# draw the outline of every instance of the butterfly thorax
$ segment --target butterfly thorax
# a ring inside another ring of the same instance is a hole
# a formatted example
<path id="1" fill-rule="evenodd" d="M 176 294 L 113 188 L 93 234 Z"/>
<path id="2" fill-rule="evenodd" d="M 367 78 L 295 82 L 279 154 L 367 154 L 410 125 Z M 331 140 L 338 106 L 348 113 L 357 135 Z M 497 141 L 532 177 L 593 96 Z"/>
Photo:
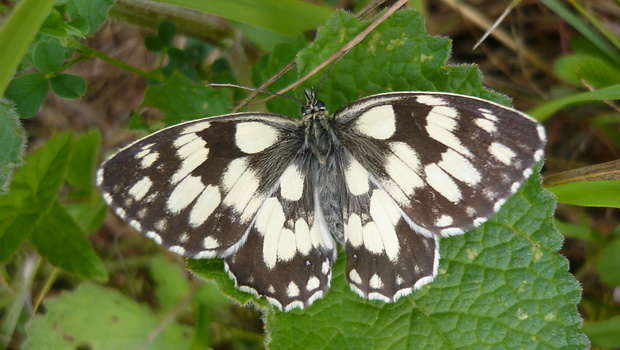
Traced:
<path id="1" fill-rule="evenodd" d="M 312 175 L 313 188 L 316 188 L 315 196 L 319 203 L 322 214 L 332 235 L 342 243 L 344 238 L 342 207 L 346 190 L 342 181 L 342 163 L 345 151 L 341 143 L 337 138 L 334 119 L 326 110 L 324 105 L 321 101 L 317 101 L 312 92 L 307 93 L 308 102 L 303 109 L 303 120 L 305 132 L 305 141 L 303 146 L 304 162 Z"/>

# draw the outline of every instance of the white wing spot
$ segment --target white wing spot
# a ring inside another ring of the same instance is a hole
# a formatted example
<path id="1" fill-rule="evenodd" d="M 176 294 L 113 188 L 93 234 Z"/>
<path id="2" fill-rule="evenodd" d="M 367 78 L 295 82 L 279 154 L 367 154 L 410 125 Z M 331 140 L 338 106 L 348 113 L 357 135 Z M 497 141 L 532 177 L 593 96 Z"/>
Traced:
<path id="1" fill-rule="evenodd" d="M 345 171 L 345 178 L 349 192 L 354 195 L 360 195 L 368 193 L 369 189 L 369 184 L 368 173 L 366 169 L 354 158 L 350 156 L 350 161 L 349 165 Z"/>
<path id="2" fill-rule="evenodd" d="M 182 132 L 183 134 L 194 133 L 198 132 L 203 131 L 211 126 L 211 122 L 209 121 L 199 121 L 201 122 L 196 122 L 186 127 Z"/>
<path id="3" fill-rule="evenodd" d="M 546 134 L 545 130 L 543 126 L 539 124 L 537 127 L 537 132 L 541 141 L 546 141 Z"/>
<path id="4" fill-rule="evenodd" d="M 309 291 L 315 290 L 316 289 L 320 287 L 320 280 L 315 276 L 311 276 L 313 277 L 310 277 L 306 286 L 306 290 Z"/>
<path id="5" fill-rule="evenodd" d="M 457 126 L 456 118 L 458 120 L 459 115 L 457 110 L 451 107 L 445 106 L 436 106 L 428 113 L 427 120 L 426 130 L 431 138 L 464 155 L 471 155 L 468 149 L 463 146 L 461 142 L 456 136 L 454 132 Z"/>
<path id="6" fill-rule="evenodd" d="M 304 174 L 300 170 L 298 166 L 294 164 L 290 164 L 286 169 L 282 175 L 280 179 L 280 191 L 283 198 L 293 201 L 298 201 L 302 197 L 304 185 Z"/>
<path id="7" fill-rule="evenodd" d="M 377 139 L 384 140 L 390 138 L 394 133 L 396 129 L 396 120 L 394 111 L 391 105 L 376 106 L 371 108 L 359 116 L 354 126 L 356 130 L 365 135 Z"/>
<path id="8" fill-rule="evenodd" d="M 497 201 L 494 205 L 494 211 L 497 212 L 506 201 L 506 199 L 501 199 Z"/>
<path id="9" fill-rule="evenodd" d="M 497 122 L 498 120 L 497 116 L 491 111 L 490 110 L 481 108 L 479 111 L 485 118 L 493 122 Z"/>
<path id="10" fill-rule="evenodd" d="M 506 165 L 511 165 L 513 159 L 516 155 L 511 149 L 504 145 L 498 142 L 493 142 L 488 148 L 489 153 L 493 155 L 498 160 Z"/>
<path id="11" fill-rule="evenodd" d="M 140 168 L 145 169 L 151 166 L 159 157 L 159 153 L 157 152 L 152 152 L 143 157 L 140 162 Z"/>
<path id="12" fill-rule="evenodd" d="M 151 187 L 153 183 L 152 182 L 149 178 L 145 176 L 131 187 L 128 192 L 136 201 L 139 201 L 147 194 Z"/>
<path id="13" fill-rule="evenodd" d="M 356 270 L 357 269 L 352 269 L 349 273 L 349 279 L 353 282 L 357 284 L 362 284 L 361 276 L 359 274 Z"/>
<path id="14" fill-rule="evenodd" d="M 385 168 L 387 173 L 407 197 L 413 195 L 415 189 L 424 186 L 424 182 L 416 172 L 410 167 L 396 154 L 390 154 L 386 161 Z"/>
<path id="15" fill-rule="evenodd" d="M 481 175 L 475 167 L 463 156 L 451 149 L 449 149 L 443 153 L 441 161 L 438 163 L 439 167 L 455 178 L 471 186 L 478 184 L 481 180 Z"/>
<path id="16" fill-rule="evenodd" d="M 118 216 L 123 219 L 127 218 L 126 217 L 126 213 L 124 209 L 120 208 L 115 208 L 115 211 Z"/>
<path id="17" fill-rule="evenodd" d="M 400 244 L 395 229 L 395 227 L 401 216 L 398 206 L 394 202 L 386 192 L 377 189 L 373 191 L 370 203 L 370 214 L 373 220 L 365 225 L 363 229 L 363 244 L 365 248 L 371 252 L 378 254 L 385 253 L 391 261 L 397 261 L 400 248 Z"/>
<path id="18" fill-rule="evenodd" d="M 129 224 L 138 231 L 142 231 L 142 226 L 140 222 L 136 220 L 132 220 Z"/>
<path id="19" fill-rule="evenodd" d="M 161 245 L 162 243 L 162 239 L 160 235 L 152 231 L 149 231 L 145 233 L 145 235 L 153 240 L 158 244 Z"/>
<path id="20" fill-rule="evenodd" d="M 292 298 L 299 296 L 300 292 L 298 285 L 292 281 L 291 281 L 288 286 L 286 291 L 288 296 Z"/>
<path id="21" fill-rule="evenodd" d="M 417 102 L 430 106 L 443 106 L 447 104 L 446 100 L 440 97 L 429 95 L 421 95 L 416 98 Z"/>
<path id="22" fill-rule="evenodd" d="M 221 196 L 218 187 L 210 185 L 203 190 L 201 194 L 198 198 L 193 206 L 189 216 L 189 224 L 194 228 L 199 226 L 203 224 L 209 217 L 214 211 L 221 202 Z"/>
<path id="23" fill-rule="evenodd" d="M 453 219 L 451 216 L 447 215 L 443 215 L 437 219 L 435 223 L 436 226 L 441 227 L 445 227 L 450 225 L 453 223 Z"/>
<path id="24" fill-rule="evenodd" d="M 183 247 L 176 245 L 177 246 L 172 246 L 167 249 L 170 251 L 176 253 L 180 255 L 184 255 L 185 253 L 185 249 Z"/>
<path id="25" fill-rule="evenodd" d="M 277 129 L 264 123 L 253 121 L 250 122 L 238 123 L 236 127 L 235 143 L 238 148 L 245 153 L 252 154 L 260 152 L 273 145 L 277 142 L 279 137 Z"/>
<path id="26" fill-rule="evenodd" d="M 187 207 L 205 188 L 200 177 L 188 176 L 176 186 L 170 195 L 167 201 L 167 208 L 171 213 L 176 214 Z"/>
<path id="27" fill-rule="evenodd" d="M 363 242 L 362 225 L 361 218 L 357 214 L 353 213 L 349 217 L 347 225 L 345 225 L 345 237 L 348 242 L 354 247 L 359 247 Z"/>
<path id="28" fill-rule="evenodd" d="M 434 188 L 440 194 L 450 201 L 454 203 L 458 203 L 462 199 L 462 195 L 460 189 L 449 175 L 436 164 L 430 164 L 425 167 L 426 176 L 426 180 L 430 186 Z"/>
<path id="29" fill-rule="evenodd" d="M 329 275 L 328 274 L 330 271 L 331 265 L 329 260 L 327 258 L 322 264 L 321 268 L 321 272 L 325 275 Z"/>
<path id="30" fill-rule="evenodd" d="M 228 193 L 225 197 L 223 203 L 227 206 L 233 207 L 237 212 L 245 214 L 244 210 L 255 194 L 259 187 L 260 183 L 254 172 L 246 168 L 245 168 L 238 178 L 234 179 L 233 184 Z M 231 179 L 235 174 L 229 174 L 228 171 L 224 175 L 224 185 L 226 189 L 231 181 Z M 232 171 L 238 170 L 237 168 Z"/>
<path id="31" fill-rule="evenodd" d="M 256 218 L 255 225 L 256 229 L 262 234 L 264 238 L 262 250 L 264 263 L 270 269 L 274 268 L 278 260 L 285 261 L 289 260 L 294 256 L 296 249 L 295 235 L 291 230 L 283 228 L 285 217 L 281 203 L 276 197 L 272 197 L 265 200 L 264 204 L 259 211 Z"/>
<path id="32" fill-rule="evenodd" d="M 179 241 L 181 243 L 186 243 L 189 239 L 189 235 L 186 233 L 184 233 L 180 236 Z"/>
<path id="33" fill-rule="evenodd" d="M 478 127 L 490 134 L 492 134 L 496 132 L 497 131 L 497 127 L 495 123 L 487 119 L 483 118 L 479 118 L 474 121 L 474 122 Z"/>
<path id="34" fill-rule="evenodd" d="M 167 223 L 166 219 L 161 219 L 157 221 L 156 221 L 154 225 L 156 229 L 160 231 L 160 232 L 165 231 L 167 227 Z"/>
<path id="35" fill-rule="evenodd" d="M 295 223 L 295 233 L 296 243 L 297 249 L 301 254 L 306 255 L 311 251 L 313 246 L 311 239 L 310 229 L 307 223 L 303 218 L 299 218 Z"/>
<path id="36" fill-rule="evenodd" d="M 207 236 L 203 241 L 203 247 L 210 250 L 218 248 L 220 245 L 218 241 L 218 240 L 211 236 Z"/>
<path id="37" fill-rule="evenodd" d="M 374 289 L 380 289 L 383 287 L 383 283 L 381 278 L 376 274 L 374 274 L 371 278 L 369 282 L 370 287 Z"/>
<path id="38" fill-rule="evenodd" d="M 170 181 L 173 185 L 181 181 L 199 166 L 207 160 L 209 152 L 209 148 L 206 148 L 206 142 L 201 138 L 195 134 L 186 134 L 175 141 L 175 146 L 179 147 L 176 154 L 182 161 L 181 165 L 177 171 L 171 178 Z"/>

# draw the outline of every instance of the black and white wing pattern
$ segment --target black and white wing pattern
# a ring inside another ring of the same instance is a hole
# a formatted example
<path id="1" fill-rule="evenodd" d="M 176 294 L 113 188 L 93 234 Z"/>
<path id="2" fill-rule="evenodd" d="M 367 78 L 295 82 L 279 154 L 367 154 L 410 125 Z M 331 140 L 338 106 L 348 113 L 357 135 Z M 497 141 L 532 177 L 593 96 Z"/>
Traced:
<path id="1" fill-rule="evenodd" d="M 225 258 L 226 267 L 239 289 L 265 296 L 283 311 L 295 307 L 304 307 L 327 292 L 330 284 L 332 263 L 336 256 L 335 243 L 317 210 L 311 182 L 305 181 L 306 173 L 300 166 L 297 152 L 303 139 L 302 121 L 279 115 L 259 113 L 242 113 L 191 121 L 164 129 L 131 144 L 106 161 L 97 172 L 97 184 L 104 198 L 116 213 L 136 229 L 171 251 L 192 258 Z"/>
<path id="2" fill-rule="evenodd" d="M 308 103 L 302 120 L 266 113 L 242 113 L 191 121 L 164 129 L 131 144 L 106 161 L 97 173 L 97 184 L 105 199 L 118 215 L 139 231 L 175 253 L 194 258 L 223 258 L 227 270 L 239 289 L 263 296 L 282 311 L 306 307 L 326 293 L 330 285 L 331 267 L 336 257 L 336 240 L 344 245 L 347 256 L 347 277 L 353 290 L 364 297 L 392 302 L 433 280 L 437 272 L 439 257 L 439 238 L 462 233 L 481 224 L 493 215 L 531 173 L 542 157 L 545 138 L 542 126 L 522 113 L 490 102 L 471 97 L 446 93 L 406 92 L 375 95 L 358 100 L 329 115 L 311 92 L 307 92 Z"/>
<path id="3" fill-rule="evenodd" d="M 343 130 L 337 136 L 349 153 L 351 160 L 344 171 L 348 192 L 348 204 L 343 207 L 345 242 L 347 257 L 347 277 L 354 291 L 365 297 L 391 302 L 432 281 L 437 273 L 439 257 L 439 238 L 463 233 L 478 226 L 491 217 L 531 174 L 537 163 L 542 159 L 546 133 L 540 124 L 522 113 L 491 102 L 471 97 L 446 93 L 402 92 L 376 95 L 361 99 L 338 110 L 334 115 L 337 130 Z"/>

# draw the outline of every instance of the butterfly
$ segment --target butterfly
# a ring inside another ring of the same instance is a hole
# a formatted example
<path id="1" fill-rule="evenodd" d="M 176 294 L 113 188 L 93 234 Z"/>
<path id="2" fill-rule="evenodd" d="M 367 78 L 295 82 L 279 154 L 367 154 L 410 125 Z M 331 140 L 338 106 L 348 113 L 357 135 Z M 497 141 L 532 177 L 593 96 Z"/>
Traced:
<path id="1" fill-rule="evenodd" d="M 226 269 L 238 289 L 261 296 L 283 311 L 306 307 L 327 293 L 339 242 L 346 253 L 346 277 L 353 291 L 365 298 L 393 302 L 432 281 L 437 274 L 439 259 L 439 238 L 464 233 L 480 225 L 490 218 L 530 175 L 543 156 L 545 132 L 541 124 L 521 112 L 479 98 L 443 92 L 391 92 L 361 98 L 330 114 L 311 90 L 307 90 L 302 120 L 276 114 L 256 112 L 237 113 L 189 121 L 156 132 L 129 145 L 104 162 L 97 173 L 97 185 L 107 203 L 126 222 L 172 252 L 196 259 L 223 258 Z"/>

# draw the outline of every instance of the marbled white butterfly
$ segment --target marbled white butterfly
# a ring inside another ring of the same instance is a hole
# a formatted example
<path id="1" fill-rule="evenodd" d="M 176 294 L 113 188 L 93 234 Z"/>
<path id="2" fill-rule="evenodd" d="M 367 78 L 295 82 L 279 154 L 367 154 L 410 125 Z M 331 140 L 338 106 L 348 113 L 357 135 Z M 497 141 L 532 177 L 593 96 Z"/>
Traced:
<path id="1" fill-rule="evenodd" d="M 439 258 L 438 242 L 440 237 L 461 234 L 481 224 L 493 215 L 531 173 L 544 154 L 545 132 L 539 123 L 518 111 L 474 97 L 438 92 L 392 92 L 365 97 L 343 107 L 331 115 L 309 90 L 302 120 L 269 113 L 238 113 L 190 121 L 163 129 L 131 144 L 106 161 L 98 171 L 97 184 L 105 199 L 118 215 L 138 230 L 173 252 L 192 258 L 224 258 L 226 268 L 238 289 L 264 296 L 281 310 L 306 307 L 326 294 L 330 285 L 331 267 L 336 258 L 336 241 L 344 245 L 346 253 L 346 275 L 352 289 L 363 297 L 391 302 L 432 281 L 437 273 Z"/>

